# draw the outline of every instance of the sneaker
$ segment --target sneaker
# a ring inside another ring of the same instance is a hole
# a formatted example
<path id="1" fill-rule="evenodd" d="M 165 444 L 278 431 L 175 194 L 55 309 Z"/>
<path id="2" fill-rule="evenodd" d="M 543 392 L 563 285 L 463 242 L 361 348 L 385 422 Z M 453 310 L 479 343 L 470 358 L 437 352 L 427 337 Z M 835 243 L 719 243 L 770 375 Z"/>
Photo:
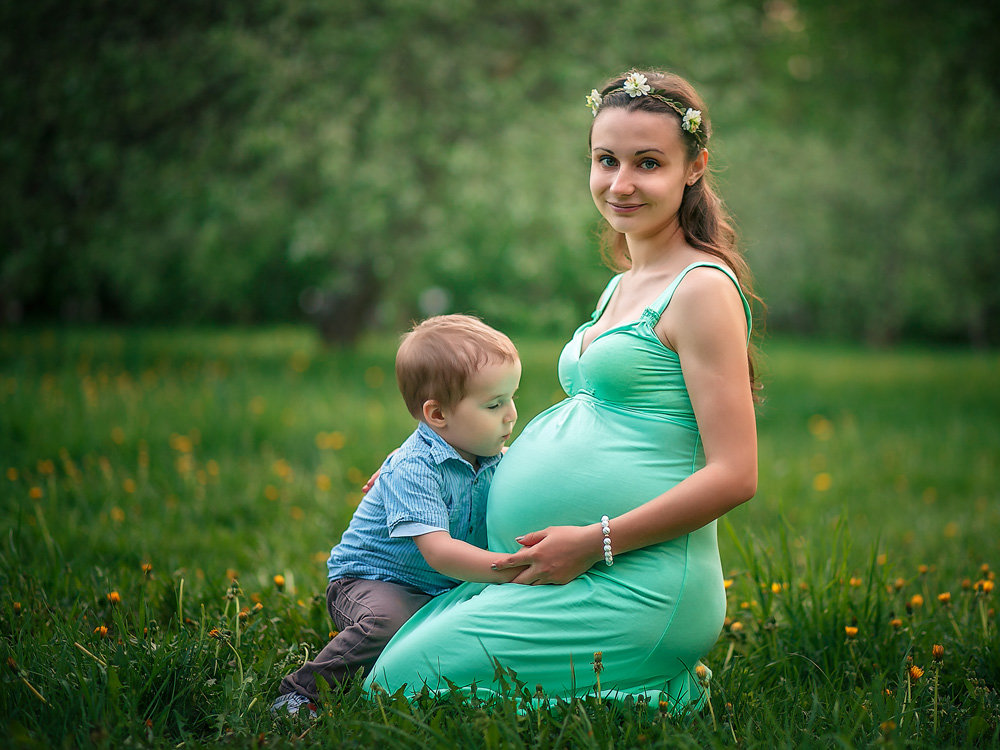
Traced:
<path id="1" fill-rule="evenodd" d="M 291 716 L 298 716 L 301 708 L 304 706 L 308 707 L 309 717 L 313 719 L 317 717 L 317 707 L 313 700 L 307 696 L 295 692 L 281 695 L 273 703 L 270 710 L 272 714 L 278 714 L 283 711 L 287 711 Z"/>

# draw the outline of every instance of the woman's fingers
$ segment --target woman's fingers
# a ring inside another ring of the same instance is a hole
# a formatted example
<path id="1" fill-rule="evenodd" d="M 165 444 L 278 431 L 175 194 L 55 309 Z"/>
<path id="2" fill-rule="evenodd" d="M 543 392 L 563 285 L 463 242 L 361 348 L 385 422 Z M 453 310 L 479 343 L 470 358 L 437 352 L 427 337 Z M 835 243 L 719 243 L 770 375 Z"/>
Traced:
<path id="1" fill-rule="evenodd" d="M 548 529 L 539 531 L 535 531 L 515 538 L 515 541 L 523 547 L 529 547 L 534 545 L 543 540 L 548 535 Z"/>
<path id="2" fill-rule="evenodd" d="M 503 557 L 497 559 L 492 565 L 493 569 L 498 570 L 502 570 L 520 566 L 531 565 L 531 561 L 526 550 L 521 550 L 516 553 Z"/>

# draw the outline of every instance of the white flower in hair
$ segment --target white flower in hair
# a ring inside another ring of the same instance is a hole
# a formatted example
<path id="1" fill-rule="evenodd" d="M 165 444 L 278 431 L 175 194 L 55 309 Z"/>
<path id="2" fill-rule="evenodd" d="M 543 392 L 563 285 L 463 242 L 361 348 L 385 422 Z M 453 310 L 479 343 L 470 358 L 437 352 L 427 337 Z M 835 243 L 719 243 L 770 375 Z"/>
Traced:
<path id="1" fill-rule="evenodd" d="M 701 111 L 688 108 L 683 116 L 681 127 L 686 131 L 692 133 L 696 132 L 700 128 L 701 122 Z"/>
<path id="2" fill-rule="evenodd" d="M 646 76 L 640 73 L 631 73 L 625 80 L 622 88 L 629 96 L 634 98 L 645 95 L 650 93 L 651 87 L 648 85 Z"/>
<path id="3" fill-rule="evenodd" d="M 592 112 L 595 117 L 603 101 L 601 94 L 597 89 L 592 89 L 591 94 L 586 97 L 586 104 L 591 108 Z"/>

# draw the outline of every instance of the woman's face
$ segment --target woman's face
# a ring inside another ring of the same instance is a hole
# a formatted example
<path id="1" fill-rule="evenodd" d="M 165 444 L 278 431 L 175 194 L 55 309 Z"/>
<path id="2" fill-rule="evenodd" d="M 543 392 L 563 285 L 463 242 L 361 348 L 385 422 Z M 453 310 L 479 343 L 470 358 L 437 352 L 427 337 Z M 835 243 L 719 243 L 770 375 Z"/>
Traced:
<path id="1" fill-rule="evenodd" d="M 648 112 L 609 108 L 598 112 L 591 134 L 591 156 L 590 187 L 596 206 L 612 228 L 627 235 L 631 239 L 666 238 L 676 230 L 678 212 L 686 185 L 695 181 L 705 169 L 701 159 L 688 161 L 678 118 L 668 115 Z"/>

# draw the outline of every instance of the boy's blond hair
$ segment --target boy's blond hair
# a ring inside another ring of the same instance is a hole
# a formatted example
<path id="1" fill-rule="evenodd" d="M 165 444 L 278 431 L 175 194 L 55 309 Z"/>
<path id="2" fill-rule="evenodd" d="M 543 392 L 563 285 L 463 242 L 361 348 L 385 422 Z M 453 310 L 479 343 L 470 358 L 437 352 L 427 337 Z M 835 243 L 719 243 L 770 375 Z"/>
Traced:
<path id="1" fill-rule="evenodd" d="M 397 353 L 395 367 L 398 386 L 408 409 L 415 418 L 422 421 L 423 404 L 432 398 L 447 407 L 455 404 L 465 396 L 468 382 L 481 368 L 490 363 L 510 363 L 518 361 L 519 357 L 515 346 L 506 335 L 492 328 L 473 316 L 455 314 L 431 317 L 416 325 L 403 337 Z"/>

